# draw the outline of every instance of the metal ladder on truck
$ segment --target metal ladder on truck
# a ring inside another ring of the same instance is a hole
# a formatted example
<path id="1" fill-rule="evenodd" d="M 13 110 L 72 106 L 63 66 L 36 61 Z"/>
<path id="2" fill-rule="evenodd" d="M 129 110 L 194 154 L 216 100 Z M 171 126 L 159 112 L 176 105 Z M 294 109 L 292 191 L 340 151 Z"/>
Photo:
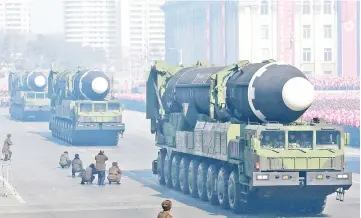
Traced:
<path id="1" fill-rule="evenodd" d="M 1 169 L 0 176 L 1 187 L 5 189 L 5 191 L 4 196 L 7 197 L 9 189 L 8 191 L 8 188 L 9 180 L 11 173 L 11 160 L 3 161 L 5 160 L 0 160 L 0 165 Z"/>

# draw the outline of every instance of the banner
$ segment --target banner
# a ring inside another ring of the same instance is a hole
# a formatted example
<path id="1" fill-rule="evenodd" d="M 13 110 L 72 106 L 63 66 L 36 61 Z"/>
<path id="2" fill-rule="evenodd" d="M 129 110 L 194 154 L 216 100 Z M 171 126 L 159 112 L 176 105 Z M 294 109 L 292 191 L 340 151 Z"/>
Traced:
<path id="1" fill-rule="evenodd" d="M 286 63 L 294 64 L 294 12 L 295 14 L 294 7 L 294 1 L 286 0 L 278 0 L 277 3 L 277 37 L 278 41 L 277 42 L 277 59 Z M 270 36 L 271 31 L 269 31 Z"/>
<path id="2" fill-rule="evenodd" d="M 356 40 L 357 34 L 357 29 L 356 25 L 360 22 L 357 19 L 357 0 L 343 0 L 339 5 L 341 8 L 339 16 L 341 16 L 341 19 L 338 19 L 340 23 L 337 24 L 341 27 L 337 29 L 342 32 L 341 33 L 342 40 L 341 41 L 342 44 L 339 50 L 341 53 L 340 57 L 342 58 L 342 76 L 353 76 L 357 75 L 357 38 Z"/>

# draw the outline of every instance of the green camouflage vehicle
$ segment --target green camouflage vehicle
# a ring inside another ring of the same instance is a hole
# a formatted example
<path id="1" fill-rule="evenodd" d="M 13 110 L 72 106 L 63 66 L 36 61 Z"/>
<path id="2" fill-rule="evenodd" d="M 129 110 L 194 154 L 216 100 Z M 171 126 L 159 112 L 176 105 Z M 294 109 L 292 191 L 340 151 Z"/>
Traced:
<path id="1" fill-rule="evenodd" d="M 10 72 L 9 77 L 8 85 L 10 97 L 10 106 L 9 110 L 11 118 L 24 121 L 26 120 L 43 121 L 48 121 L 50 117 L 51 112 L 50 101 L 47 96 L 47 75 L 43 71 L 38 70 L 33 72 L 26 71 Z"/>
<path id="2" fill-rule="evenodd" d="M 300 116 L 313 104 L 314 90 L 312 85 L 300 70 L 292 66 L 278 63 L 272 60 L 260 63 L 250 63 L 245 60 L 231 66 L 205 67 L 199 62 L 194 66 L 184 67 L 168 66 L 162 61 L 157 61 L 151 70 L 147 83 L 147 119 L 151 119 L 151 133 L 156 134 L 156 145 L 160 148 L 157 159 L 152 164 L 153 173 L 158 175 L 159 183 L 164 185 L 226 209 L 230 209 L 236 213 L 267 207 L 290 210 L 296 212 L 321 213 L 325 206 L 326 196 L 336 192 L 343 197 L 345 191 L 352 186 L 352 172 L 345 172 L 344 148 L 349 143 L 349 135 L 341 127 L 327 123 L 317 118 L 309 122 L 300 121 Z"/>
<path id="3" fill-rule="evenodd" d="M 51 100 L 52 112 L 52 117 L 49 124 L 49 128 L 53 136 L 74 145 L 118 145 L 119 133 L 122 137 L 126 127 L 122 121 L 122 108 L 119 101 L 108 99 L 109 95 L 111 82 L 109 76 L 105 73 L 99 70 L 76 70 L 60 72 L 51 71 L 49 77 L 49 90 L 48 95 Z"/>

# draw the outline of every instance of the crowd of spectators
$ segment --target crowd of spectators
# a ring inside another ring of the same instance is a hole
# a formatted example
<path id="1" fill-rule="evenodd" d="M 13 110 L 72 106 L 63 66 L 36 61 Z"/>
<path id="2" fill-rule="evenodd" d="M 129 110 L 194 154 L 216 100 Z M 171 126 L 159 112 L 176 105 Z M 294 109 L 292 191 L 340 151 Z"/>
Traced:
<path id="1" fill-rule="evenodd" d="M 309 79 L 312 83 L 314 86 L 315 90 L 360 90 L 360 77 L 344 77 L 332 76 L 329 76 L 325 77 L 309 77 Z"/>

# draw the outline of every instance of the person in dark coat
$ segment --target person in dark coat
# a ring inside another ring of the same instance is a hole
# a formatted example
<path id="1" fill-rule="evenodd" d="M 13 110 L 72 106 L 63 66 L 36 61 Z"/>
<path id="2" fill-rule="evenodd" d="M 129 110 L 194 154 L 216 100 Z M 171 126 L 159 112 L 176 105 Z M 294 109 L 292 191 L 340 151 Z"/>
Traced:
<path id="1" fill-rule="evenodd" d="M 82 176 L 84 170 L 83 167 L 82 162 L 79 157 L 79 154 L 75 154 L 75 156 L 72 162 L 72 175 L 73 179 L 75 177 L 75 173 L 80 173 L 79 177 L 80 176 Z"/>
<path id="2" fill-rule="evenodd" d="M 97 173 L 97 171 L 94 164 L 93 163 L 89 165 L 86 169 L 82 176 L 82 179 L 81 184 L 85 184 L 85 182 L 92 184 L 92 183 L 95 178 L 94 174 L 95 176 Z"/>

